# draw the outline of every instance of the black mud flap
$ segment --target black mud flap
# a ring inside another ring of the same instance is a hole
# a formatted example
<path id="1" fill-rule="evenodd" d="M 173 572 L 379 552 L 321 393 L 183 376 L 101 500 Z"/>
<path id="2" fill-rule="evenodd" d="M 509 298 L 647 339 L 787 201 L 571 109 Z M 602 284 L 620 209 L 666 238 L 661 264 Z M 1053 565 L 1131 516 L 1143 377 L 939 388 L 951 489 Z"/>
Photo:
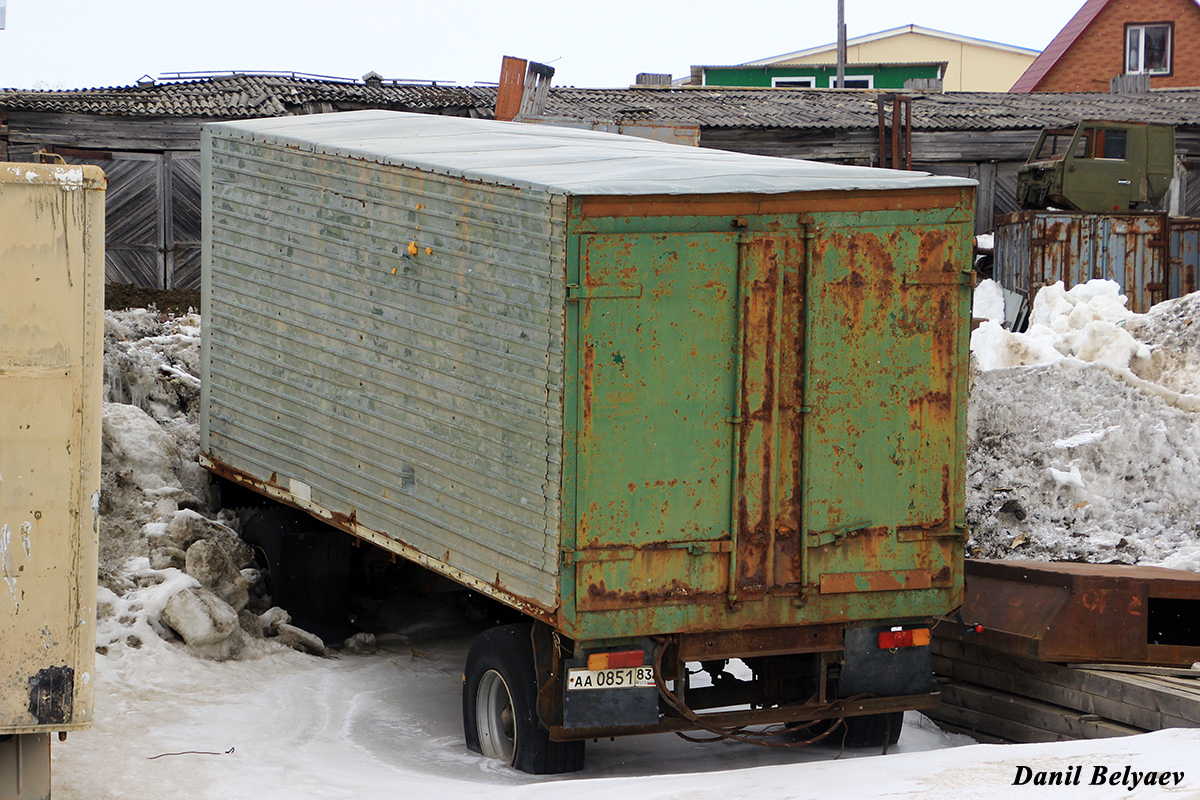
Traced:
<path id="1" fill-rule="evenodd" d="M 892 626 L 848 627 L 845 634 L 843 660 L 838 688 L 839 698 L 847 698 L 862 694 L 868 694 L 884 697 L 890 696 L 927 694 L 933 691 L 932 649 L 929 645 L 883 649 L 879 647 L 879 633 L 892 630 Z M 907 629 L 918 625 L 905 625 Z"/>
<path id="2" fill-rule="evenodd" d="M 576 728 L 593 728 L 656 725 L 659 721 L 659 697 L 657 687 L 619 687 L 595 686 L 585 680 L 576 681 L 581 688 L 572 688 L 571 669 L 587 670 L 587 658 L 576 658 L 565 661 L 567 679 L 563 683 L 563 727 L 567 729 Z"/>

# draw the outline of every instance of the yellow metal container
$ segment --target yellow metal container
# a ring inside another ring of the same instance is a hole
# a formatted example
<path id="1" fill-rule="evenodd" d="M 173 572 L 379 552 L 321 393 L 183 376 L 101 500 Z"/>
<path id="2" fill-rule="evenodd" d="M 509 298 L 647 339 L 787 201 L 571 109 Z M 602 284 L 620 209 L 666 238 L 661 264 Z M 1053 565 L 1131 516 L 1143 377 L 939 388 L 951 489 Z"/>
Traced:
<path id="1" fill-rule="evenodd" d="M 104 174 L 96 167 L 0 163 L 0 458 L 0 734 L 37 734 L 6 740 L 0 759 L 0 796 L 7 797 L 5 781 L 15 781 L 14 764 L 29 767 L 30 751 L 48 754 L 45 733 L 83 729 L 91 724 L 93 713 L 95 621 L 100 459 L 104 276 Z"/>

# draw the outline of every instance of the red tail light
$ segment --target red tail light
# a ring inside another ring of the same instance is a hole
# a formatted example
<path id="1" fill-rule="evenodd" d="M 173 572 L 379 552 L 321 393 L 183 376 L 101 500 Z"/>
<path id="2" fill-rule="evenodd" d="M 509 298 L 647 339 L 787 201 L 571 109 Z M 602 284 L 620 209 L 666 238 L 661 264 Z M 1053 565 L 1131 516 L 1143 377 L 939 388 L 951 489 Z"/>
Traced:
<path id="1" fill-rule="evenodd" d="M 878 634 L 878 645 L 880 649 L 892 649 L 904 647 L 923 646 L 929 646 L 931 639 L 931 634 L 928 628 L 886 631 Z"/>
<path id="2" fill-rule="evenodd" d="M 595 653 L 588 655 L 587 668 L 591 670 L 610 669 L 643 666 L 645 657 L 642 650 Z"/>

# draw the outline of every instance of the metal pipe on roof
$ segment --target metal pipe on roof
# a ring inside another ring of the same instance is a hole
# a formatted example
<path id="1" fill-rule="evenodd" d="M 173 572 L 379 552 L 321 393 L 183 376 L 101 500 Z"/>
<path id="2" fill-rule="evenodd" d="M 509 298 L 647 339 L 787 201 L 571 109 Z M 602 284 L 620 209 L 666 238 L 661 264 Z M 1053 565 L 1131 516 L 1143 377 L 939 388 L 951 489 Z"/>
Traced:
<path id="1" fill-rule="evenodd" d="M 838 0 L 837 23 L 838 30 L 837 37 L 837 89 L 845 89 L 845 72 L 847 41 L 846 34 L 844 0 Z"/>

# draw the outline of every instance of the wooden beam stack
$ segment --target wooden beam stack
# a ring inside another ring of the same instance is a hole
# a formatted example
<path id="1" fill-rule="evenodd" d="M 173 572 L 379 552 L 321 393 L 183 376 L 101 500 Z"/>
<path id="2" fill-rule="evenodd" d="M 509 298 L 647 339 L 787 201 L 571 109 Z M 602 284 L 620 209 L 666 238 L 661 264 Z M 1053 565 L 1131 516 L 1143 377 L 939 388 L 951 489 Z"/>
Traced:
<path id="1" fill-rule="evenodd" d="M 1200 727 L 1200 670 L 1133 665 L 1066 665 L 1041 661 L 958 640 L 935 636 L 933 640 L 934 668 L 943 704 L 925 713 L 948 730 L 965 733 L 985 742 L 1041 742 L 1122 736 L 1171 727 Z"/>

